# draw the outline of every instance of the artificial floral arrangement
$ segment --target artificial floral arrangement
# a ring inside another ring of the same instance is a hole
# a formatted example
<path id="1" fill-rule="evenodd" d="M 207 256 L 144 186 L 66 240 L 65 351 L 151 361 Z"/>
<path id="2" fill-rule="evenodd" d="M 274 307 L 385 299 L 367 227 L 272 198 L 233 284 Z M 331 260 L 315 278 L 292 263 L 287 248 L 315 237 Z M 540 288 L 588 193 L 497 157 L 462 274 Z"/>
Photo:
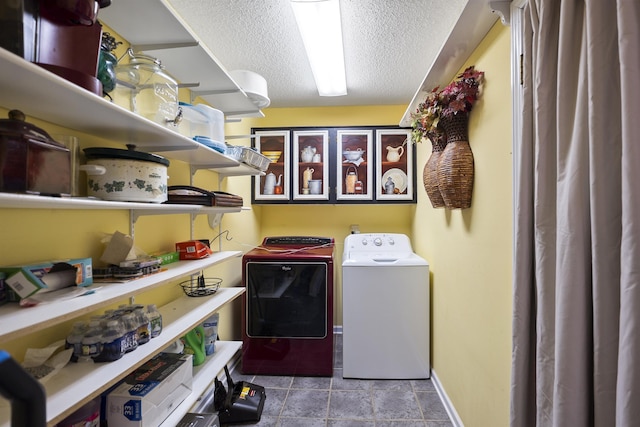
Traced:
<path id="1" fill-rule="evenodd" d="M 449 118 L 460 113 L 467 113 L 471 111 L 473 105 L 480 95 L 480 89 L 484 76 L 484 72 L 476 71 L 474 66 L 470 66 L 453 81 L 439 92 L 439 87 L 434 88 L 427 96 L 424 102 L 420 103 L 415 113 L 411 115 L 412 121 L 412 138 L 414 142 L 421 142 L 426 137 L 433 136 L 439 132 L 438 126 L 441 118 Z"/>

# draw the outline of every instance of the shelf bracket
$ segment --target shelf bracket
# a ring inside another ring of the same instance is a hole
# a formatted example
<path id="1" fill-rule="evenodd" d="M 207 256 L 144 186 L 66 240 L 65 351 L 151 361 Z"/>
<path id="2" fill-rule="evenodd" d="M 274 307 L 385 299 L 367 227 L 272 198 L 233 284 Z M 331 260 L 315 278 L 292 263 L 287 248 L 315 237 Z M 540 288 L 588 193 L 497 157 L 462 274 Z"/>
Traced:
<path id="1" fill-rule="evenodd" d="M 131 238 L 135 240 L 135 224 L 140 215 L 139 215 L 135 209 L 130 209 L 129 212 L 129 234 Z"/>
<path id="2" fill-rule="evenodd" d="M 157 50 L 172 49 L 190 47 L 195 47 L 199 46 L 199 41 L 193 41 L 191 42 L 170 42 L 166 43 L 144 44 L 140 44 L 132 45 L 132 49 L 135 51 L 150 51 Z"/>
<path id="3" fill-rule="evenodd" d="M 502 24 L 506 26 L 510 26 L 510 11 L 511 1 L 491 1 L 488 3 L 493 13 L 497 13 L 500 17 Z"/>
<path id="4" fill-rule="evenodd" d="M 229 94 L 236 93 L 240 92 L 240 89 L 234 88 L 230 89 L 210 90 L 193 91 L 193 95 L 198 96 L 216 95 L 225 94 Z"/>
<path id="5" fill-rule="evenodd" d="M 197 216 L 197 215 L 193 213 L 191 214 L 190 215 L 190 240 L 194 240 L 195 239 L 194 235 L 195 229 L 195 220 Z"/>
<path id="6" fill-rule="evenodd" d="M 217 95 L 232 94 L 240 92 L 240 90 L 235 88 L 234 89 L 212 90 L 200 90 L 202 91 L 192 90 L 190 92 L 190 103 L 193 104 L 198 97 L 210 95 Z"/>
<path id="7" fill-rule="evenodd" d="M 253 114 L 257 112 L 255 111 L 261 111 L 257 109 L 255 110 L 244 110 L 234 111 L 230 111 L 226 113 L 227 115 L 232 117 L 235 116 L 250 114 Z"/>
<path id="8" fill-rule="evenodd" d="M 199 87 L 200 85 L 199 81 L 194 83 L 178 83 L 178 88 L 192 88 Z"/>
<path id="9" fill-rule="evenodd" d="M 217 214 L 210 214 L 208 215 L 209 227 L 213 229 L 219 226 L 222 220 L 224 214 L 223 213 L 219 213 Z"/>

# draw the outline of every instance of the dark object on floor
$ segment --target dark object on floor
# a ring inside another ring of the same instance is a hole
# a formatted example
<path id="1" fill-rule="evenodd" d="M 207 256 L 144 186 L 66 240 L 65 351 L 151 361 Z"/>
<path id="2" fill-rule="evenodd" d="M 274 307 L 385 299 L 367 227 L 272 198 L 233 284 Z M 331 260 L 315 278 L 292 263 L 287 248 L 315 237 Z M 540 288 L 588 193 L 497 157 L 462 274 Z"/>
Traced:
<path id="1" fill-rule="evenodd" d="M 187 413 L 175 427 L 220 427 L 218 416 L 216 414 L 202 413 Z"/>
<path id="2" fill-rule="evenodd" d="M 214 403 L 221 424 L 227 424 L 256 422 L 260 421 L 266 396 L 264 387 L 244 381 L 234 384 L 227 367 L 224 367 L 229 390 L 227 391 L 219 380 L 215 379 Z"/>
<path id="3" fill-rule="evenodd" d="M 4 350 L 0 350 L 0 396 L 1 396 L 11 401 L 11 426 L 16 427 L 20 426 L 41 427 L 46 426 L 46 398 L 44 387 L 34 378 L 29 374 Z"/>

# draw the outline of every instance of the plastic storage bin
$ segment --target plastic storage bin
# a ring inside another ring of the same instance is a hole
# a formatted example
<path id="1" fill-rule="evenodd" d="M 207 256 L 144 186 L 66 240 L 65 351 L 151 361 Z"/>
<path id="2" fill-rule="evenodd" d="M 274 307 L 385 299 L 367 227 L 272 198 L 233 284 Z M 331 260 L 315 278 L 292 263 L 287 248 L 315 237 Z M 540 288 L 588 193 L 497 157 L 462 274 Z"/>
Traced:
<path id="1" fill-rule="evenodd" d="M 181 102 L 180 106 L 182 109 L 183 118 L 179 125 L 178 129 L 180 133 L 190 138 L 202 137 L 206 137 L 216 142 L 223 142 L 225 138 L 224 133 L 224 115 L 221 111 L 208 106 L 204 104 L 193 105 Z"/>

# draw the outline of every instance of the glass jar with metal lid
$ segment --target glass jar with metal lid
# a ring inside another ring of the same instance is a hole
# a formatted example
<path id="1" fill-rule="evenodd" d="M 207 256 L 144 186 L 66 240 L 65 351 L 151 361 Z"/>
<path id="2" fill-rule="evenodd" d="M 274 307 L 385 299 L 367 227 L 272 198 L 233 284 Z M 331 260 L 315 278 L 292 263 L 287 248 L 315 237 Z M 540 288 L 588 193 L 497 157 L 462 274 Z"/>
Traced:
<path id="1" fill-rule="evenodd" d="M 134 52 L 128 48 L 127 55 L 130 61 L 126 64 L 119 64 L 116 68 L 116 87 L 113 97 L 116 103 L 143 117 L 167 127 L 175 127 L 179 123 L 181 116 L 178 100 L 178 82 L 167 73 L 159 60 L 153 57 Z"/>

